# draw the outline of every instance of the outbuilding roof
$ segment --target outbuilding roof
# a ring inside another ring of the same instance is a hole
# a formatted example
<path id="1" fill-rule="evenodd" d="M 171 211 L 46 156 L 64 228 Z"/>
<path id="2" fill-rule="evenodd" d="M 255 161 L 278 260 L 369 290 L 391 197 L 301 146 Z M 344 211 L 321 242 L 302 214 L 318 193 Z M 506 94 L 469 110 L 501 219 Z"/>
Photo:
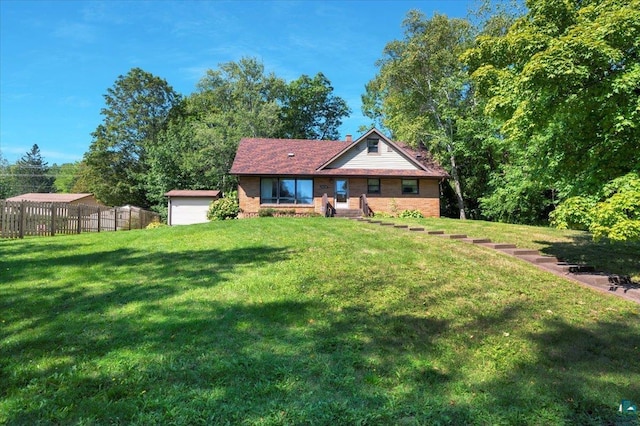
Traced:
<path id="1" fill-rule="evenodd" d="M 84 198 L 93 197 L 93 194 L 89 193 L 28 193 L 8 198 L 7 201 L 17 202 L 21 201 L 38 202 L 70 203 L 84 199 Z"/>
<path id="2" fill-rule="evenodd" d="M 220 190 L 172 190 L 164 194 L 165 196 L 172 197 L 196 197 L 211 198 L 215 198 L 220 196 Z"/>

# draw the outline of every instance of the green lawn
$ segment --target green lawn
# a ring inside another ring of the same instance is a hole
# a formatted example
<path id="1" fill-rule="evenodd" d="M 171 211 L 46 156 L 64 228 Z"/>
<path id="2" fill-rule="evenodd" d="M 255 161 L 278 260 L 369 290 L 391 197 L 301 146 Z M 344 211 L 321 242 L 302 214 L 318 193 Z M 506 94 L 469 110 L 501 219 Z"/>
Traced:
<path id="1" fill-rule="evenodd" d="M 181 227 L 0 242 L 0 424 L 382 424 L 532 424 L 637 424 L 637 417 L 619 416 L 616 408 L 623 397 L 640 403 L 640 306 L 566 281 L 501 253 L 465 243 L 347 220 L 264 218 Z M 503 236 L 510 241 L 537 240 L 542 249 L 572 245 L 573 234 L 558 233 L 558 242 L 531 235 L 558 231 L 427 219 L 427 225 L 440 228 L 465 225 L 486 237 Z M 598 246 L 603 257 L 608 247 Z"/>

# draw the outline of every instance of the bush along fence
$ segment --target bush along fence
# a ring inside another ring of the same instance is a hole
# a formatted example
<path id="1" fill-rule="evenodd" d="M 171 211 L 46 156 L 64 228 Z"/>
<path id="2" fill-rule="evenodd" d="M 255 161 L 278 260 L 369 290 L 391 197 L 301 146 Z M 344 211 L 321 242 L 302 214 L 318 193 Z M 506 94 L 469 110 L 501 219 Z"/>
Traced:
<path id="1" fill-rule="evenodd" d="M 78 234 L 84 232 L 98 232 L 140 229 L 145 228 L 149 223 L 159 221 L 160 217 L 157 213 L 130 206 L 120 207 L 111 207 L 67 204 L 68 203 L 44 203 L 23 201 L 19 202 L 11 202 L 0 199 L 0 238 L 23 238 L 27 236 L 53 236 L 57 234 Z"/>

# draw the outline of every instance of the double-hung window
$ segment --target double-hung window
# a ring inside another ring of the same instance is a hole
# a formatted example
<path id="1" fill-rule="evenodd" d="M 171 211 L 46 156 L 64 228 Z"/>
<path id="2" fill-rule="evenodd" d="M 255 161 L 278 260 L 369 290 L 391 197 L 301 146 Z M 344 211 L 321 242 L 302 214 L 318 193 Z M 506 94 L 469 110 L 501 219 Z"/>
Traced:
<path id="1" fill-rule="evenodd" d="M 378 154 L 379 152 L 379 139 L 369 138 L 365 141 L 367 141 L 367 153 L 370 154 Z"/>
<path id="2" fill-rule="evenodd" d="M 261 178 L 261 204 L 304 204 L 308 205 L 313 204 L 313 179 L 280 178 Z"/>
<path id="3" fill-rule="evenodd" d="M 402 193 L 403 194 L 418 194 L 419 192 L 418 183 L 418 179 L 402 179 L 401 185 Z"/>
<path id="4" fill-rule="evenodd" d="M 367 193 L 370 194 L 381 194 L 380 179 L 373 178 L 369 178 L 368 180 L 367 178 Z"/>

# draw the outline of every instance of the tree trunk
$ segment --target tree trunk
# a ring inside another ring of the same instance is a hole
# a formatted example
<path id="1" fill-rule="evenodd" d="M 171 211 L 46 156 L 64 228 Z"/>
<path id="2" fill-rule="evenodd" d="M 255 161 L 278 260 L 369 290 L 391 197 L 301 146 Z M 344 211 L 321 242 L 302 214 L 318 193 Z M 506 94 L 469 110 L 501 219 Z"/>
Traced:
<path id="1" fill-rule="evenodd" d="M 464 201 L 462 193 L 460 179 L 455 158 L 452 147 L 448 143 L 447 148 L 449 152 L 450 161 L 451 165 L 451 173 L 454 184 L 454 190 L 459 210 L 460 215 L 460 219 L 466 219 L 466 215 L 464 207 Z"/>

